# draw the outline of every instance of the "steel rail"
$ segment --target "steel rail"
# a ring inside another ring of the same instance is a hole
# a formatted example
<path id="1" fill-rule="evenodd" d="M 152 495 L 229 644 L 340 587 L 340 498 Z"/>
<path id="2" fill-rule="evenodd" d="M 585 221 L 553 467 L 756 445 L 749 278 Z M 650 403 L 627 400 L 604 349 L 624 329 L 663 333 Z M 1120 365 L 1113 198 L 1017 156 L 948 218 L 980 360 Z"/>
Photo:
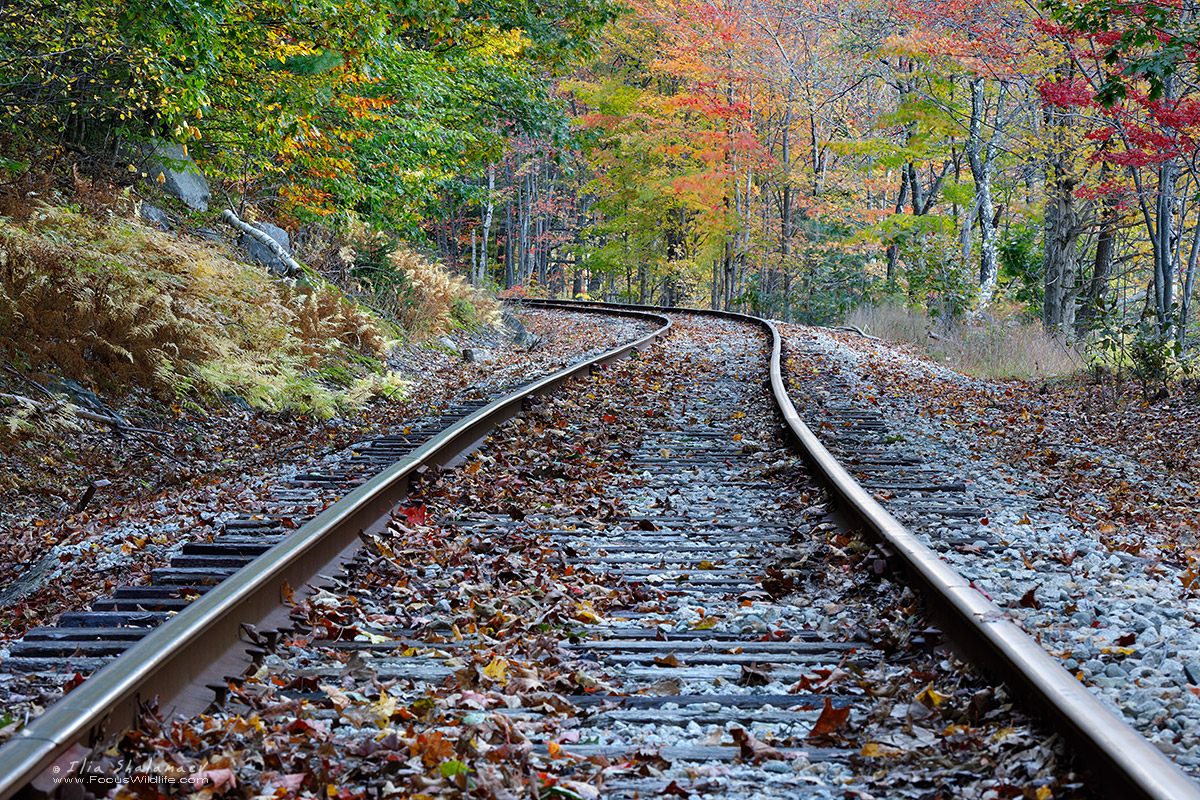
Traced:
<path id="1" fill-rule="evenodd" d="M 833 493 L 841 511 L 854 517 L 901 562 L 905 572 L 922 591 L 955 643 L 969 654 L 977 666 L 1008 684 L 1014 691 L 1016 701 L 1032 715 L 1047 720 L 1070 740 L 1085 764 L 1106 780 L 1095 787 L 1109 797 L 1154 800 L 1200 800 L 1200 786 L 1127 722 L 1109 710 L 1036 641 L 885 510 L 838 462 L 800 417 L 790 397 L 783 373 L 784 342 L 774 321 L 732 312 L 622 304 L 588 303 L 592 307 L 620 310 L 643 309 L 661 313 L 699 313 L 757 324 L 771 335 L 770 382 L 772 394 L 786 425 L 819 480 Z M 572 308 L 582 306 L 572 301 L 545 302 L 546 307 Z"/>
<path id="2" fill-rule="evenodd" d="M 288 587 L 295 587 L 300 597 L 304 586 L 338 563 L 357 547 L 362 532 L 382 532 L 397 504 L 406 496 L 410 477 L 428 465 L 442 466 L 474 448 L 493 428 L 517 415 L 529 399 L 551 392 L 561 384 L 630 355 L 668 334 L 671 320 L 644 309 L 605 309 L 577 307 L 570 310 L 621 315 L 651 322 L 659 327 L 633 341 L 541 378 L 497 400 L 450 427 L 336 503 L 291 535 L 192 603 L 57 702 L 0 748 L 0 800 L 4 800 L 31 786 L 41 794 L 52 789 L 47 771 L 58 760 L 69 758 L 75 744 L 92 745 L 113 732 L 133 728 L 148 701 L 174 712 L 192 713 L 202 710 L 214 696 L 205 683 L 223 683 L 226 676 L 240 674 L 250 663 L 244 652 L 243 625 L 250 624 L 264 630 L 285 625 Z"/>

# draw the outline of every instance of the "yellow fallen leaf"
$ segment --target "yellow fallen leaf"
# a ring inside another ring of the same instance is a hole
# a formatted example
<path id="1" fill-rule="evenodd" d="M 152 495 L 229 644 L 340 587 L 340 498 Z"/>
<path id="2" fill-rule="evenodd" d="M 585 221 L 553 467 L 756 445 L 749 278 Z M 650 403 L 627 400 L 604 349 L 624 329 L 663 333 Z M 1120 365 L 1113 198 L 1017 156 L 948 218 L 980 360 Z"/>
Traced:
<path id="1" fill-rule="evenodd" d="M 927 706 L 934 708 L 939 708 L 942 702 L 951 696 L 939 693 L 933 689 L 932 683 L 916 696 L 916 700 Z"/>
<path id="2" fill-rule="evenodd" d="M 869 742 L 860 750 L 860 755 L 870 758 L 888 758 L 903 756 L 904 751 L 899 748 L 875 742 Z"/>
<path id="3" fill-rule="evenodd" d="M 509 663 L 505 658 L 499 657 L 492 660 L 483 670 L 484 675 L 502 685 L 506 685 L 508 681 L 507 672 Z"/>
<path id="4" fill-rule="evenodd" d="M 597 614 L 589 601 L 585 601 L 577 604 L 575 616 L 580 620 L 593 623 L 602 623 L 603 619 Z"/>
<path id="5" fill-rule="evenodd" d="M 396 699 L 390 696 L 386 692 L 382 692 L 379 700 L 372 704 L 371 711 L 375 719 L 376 724 L 381 728 L 385 728 L 398 707 Z"/>
<path id="6" fill-rule="evenodd" d="M 1049 800 L 1052 796 L 1051 789 L 1047 786 L 1041 786 L 1036 791 L 1036 796 L 1037 800 Z"/>
<path id="7" fill-rule="evenodd" d="M 708 560 L 703 560 L 698 564 L 698 569 L 703 570 L 714 570 L 719 568 L 710 561 Z"/>

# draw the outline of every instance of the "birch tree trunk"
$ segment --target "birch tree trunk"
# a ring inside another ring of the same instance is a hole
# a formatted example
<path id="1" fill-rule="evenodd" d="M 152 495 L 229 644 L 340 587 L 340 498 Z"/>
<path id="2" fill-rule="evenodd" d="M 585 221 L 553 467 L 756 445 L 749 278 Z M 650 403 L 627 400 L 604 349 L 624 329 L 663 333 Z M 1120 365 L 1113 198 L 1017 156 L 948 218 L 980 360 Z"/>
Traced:
<path id="1" fill-rule="evenodd" d="M 975 187 L 975 205 L 978 211 L 981 243 L 979 281 L 975 314 L 982 310 L 991 302 L 998 277 L 997 239 L 996 222 L 992 194 L 992 181 L 999 144 L 1000 128 L 999 123 L 1006 90 L 1002 84 L 998 98 L 993 129 L 985 144 L 982 130 L 986 109 L 985 97 L 986 81 L 976 76 L 970 83 L 972 102 L 966 149 Z"/>
<path id="2" fill-rule="evenodd" d="M 494 200 L 495 182 L 495 163 L 489 163 L 487 170 L 487 199 L 481 215 L 481 247 L 479 259 L 479 269 L 480 281 L 489 274 L 489 239 L 493 218 L 495 204 Z"/>

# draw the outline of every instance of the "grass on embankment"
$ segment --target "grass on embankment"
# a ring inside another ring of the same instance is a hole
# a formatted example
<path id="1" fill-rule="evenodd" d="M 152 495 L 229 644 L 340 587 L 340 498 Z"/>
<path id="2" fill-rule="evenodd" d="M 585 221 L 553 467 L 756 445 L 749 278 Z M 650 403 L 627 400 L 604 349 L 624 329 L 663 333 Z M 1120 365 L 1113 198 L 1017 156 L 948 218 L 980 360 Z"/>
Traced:
<path id="1" fill-rule="evenodd" d="M 0 219 L 0 357 L 24 376 L 63 376 L 112 395 L 139 386 L 165 401 L 200 402 L 234 394 L 256 408 L 328 417 L 383 393 L 392 395 L 401 389 L 399 378 L 387 368 L 387 356 L 397 340 L 438 334 L 463 315 L 486 324 L 499 317 L 497 304 L 425 260 L 406 252 L 394 266 L 405 289 L 404 315 L 394 322 L 347 298 L 340 289 L 314 276 L 289 284 L 272 279 L 264 268 L 237 260 L 227 247 L 200 239 L 157 231 L 129 216 L 87 214 L 68 208 L 42 205 L 23 224 Z M 13 434 L 21 428 L 20 413 L 7 419 Z"/>
<path id="2" fill-rule="evenodd" d="M 1034 380 L 1078 374 L 1085 365 L 1077 352 L 1044 333 L 1040 325 L 1033 323 L 1008 324 L 991 321 L 950 327 L 938 326 L 935 332 L 927 315 L 903 307 L 887 305 L 876 307 L 860 307 L 848 313 L 845 323 L 886 341 L 911 343 L 921 348 L 933 359 L 959 372 L 987 379 L 1017 379 Z"/>

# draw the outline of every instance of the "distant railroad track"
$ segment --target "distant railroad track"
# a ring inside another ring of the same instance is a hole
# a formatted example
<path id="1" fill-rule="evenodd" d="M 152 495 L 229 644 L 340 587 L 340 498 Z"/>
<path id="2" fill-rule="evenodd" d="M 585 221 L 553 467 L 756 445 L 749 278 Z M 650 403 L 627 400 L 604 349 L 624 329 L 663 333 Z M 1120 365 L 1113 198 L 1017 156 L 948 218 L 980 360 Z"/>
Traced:
<path id="1" fill-rule="evenodd" d="M 44 632 L 45 651 L 29 646 L 30 659 L 125 650 L 0 748 L 0 800 L 28 786 L 80 742 L 88 746 L 136 723 L 143 704 L 156 697 L 161 708 L 190 714 L 213 704 L 213 690 L 272 652 L 280 640 L 273 631 L 289 627 L 289 599 L 351 559 L 362 534 L 385 537 L 393 511 L 407 497 L 411 480 L 429 467 L 444 466 L 476 447 L 495 427 L 565 383 L 648 347 L 671 332 L 669 314 L 699 315 L 748 342 L 745 355 L 729 350 L 695 372 L 695 397 L 677 399 L 681 417 L 703 408 L 709 421 L 656 429 L 629 458 L 645 492 L 665 494 L 709 475 L 732 486 L 723 497 L 696 501 L 687 512 L 641 511 L 590 535 L 580 534 L 577 521 L 463 513 L 446 523 L 473 536 L 561 542 L 573 565 L 620 583 L 638 582 L 666 609 L 723 598 L 734 607 L 763 596 L 762 550 L 793 545 L 794 518 L 762 512 L 780 493 L 739 446 L 742 412 L 755 382 L 735 370 L 768 360 L 768 396 L 816 479 L 827 487 L 839 510 L 876 540 L 880 560 L 899 566 L 955 643 L 984 671 L 1010 685 L 1027 711 L 1066 734 L 1083 763 L 1103 779 L 1104 793 L 1117 797 L 1200 799 L 1200 788 L 1155 748 L 1108 710 L 992 603 L 967 584 L 888 514 L 836 461 L 803 422 L 786 388 L 781 337 L 770 321 L 733 314 L 544 301 L 540 307 L 620 314 L 654 322 L 659 328 L 631 343 L 557 373 L 472 411 L 295 531 L 264 543 L 259 529 L 218 550 L 189 553 L 187 581 L 207 572 L 212 589 L 171 609 L 179 612 L 144 636 L 141 627 L 165 617 L 132 598 L 130 607 L 114 608 L 89 631 L 73 617 L 61 637 Z M 594 724 L 621 727 L 770 721 L 777 725 L 811 724 L 822 694 L 755 694 L 751 687 L 689 695 L 698 680 L 749 687 L 761 680 L 799 679 L 812 664 L 865 663 L 882 658 L 866 643 L 852 645 L 792 627 L 786 639 L 757 629 L 711 626 L 671 635 L 658 625 L 640 625 L 596 623 L 564 640 L 562 649 L 618 672 L 626 682 L 621 692 L 606 690 L 577 700 L 581 706 L 601 708 Z M 392 642 L 419 648 L 418 629 L 381 630 L 382 643 L 355 645 L 354 651 L 374 655 L 373 667 L 400 679 L 431 684 L 449 674 L 434 658 L 389 661 Z M 737 759 L 738 749 L 716 745 L 665 747 L 665 757 L 688 762 Z M 561 747 L 580 757 L 614 758 L 621 747 L 596 742 Z M 615 794 L 652 793 L 665 788 L 639 779 L 610 784 Z M 851 755 L 828 746 L 807 751 L 807 758 L 845 759 Z M 677 694 L 643 694 L 655 682 L 674 681 Z M 758 665 L 775 665 L 765 679 L 757 672 Z M 335 651 L 346 647 L 329 640 L 322 645 Z M 248 635 L 257 651 L 246 655 Z"/>

